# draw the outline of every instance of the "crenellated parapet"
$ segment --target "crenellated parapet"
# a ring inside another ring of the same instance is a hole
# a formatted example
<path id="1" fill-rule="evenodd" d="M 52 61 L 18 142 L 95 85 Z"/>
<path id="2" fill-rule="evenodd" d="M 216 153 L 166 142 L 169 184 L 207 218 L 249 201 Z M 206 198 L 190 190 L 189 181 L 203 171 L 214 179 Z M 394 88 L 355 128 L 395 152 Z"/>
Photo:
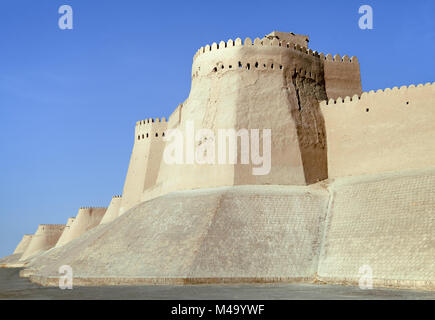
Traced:
<path id="1" fill-rule="evenodd" d="M 352 103 L 356 105 L 359 102 L 363 102 L 373 101 L 373 99 L 381 99 L 387 97 L 400 97 L 405 98 L 416 93 L 427 92 L 435 91 L 435 81 L 434 83 L 430 83 L 414 85 L 397 87 L 382 89 L 375 91 L 364 92 L 360 95 L 356 95 L 343 97 L 339 97 L 336 99 L 330 99 L 327 101 L 323 101 L 319 103 L 322 108 Z M 409 106 L 412 101 L 407 101 Z"/>
<path id="2" fill-rule="evenodd" d="M 135 131 L 135 142 L 141 142 L 150 141 L 151 138 L 160 138 L 164 137 L 166 128 L 167 128 L 167 123 L 166 118 L 151 118 L 143 120 L 136 122 Z"/>
<path id="3" fill-rule="evenodd" d="M 194 56 L 193 61 L 195 61 L 201 55 L 212 53 L 223 53 L 231 51 L 227 49 L 242 48 L 242 47 L 249 48 L 254 48 L 259 50 L 272 48 L 281 49 L 287 51 L 297 51 L 304 54 L 322 59 L 326 61 L 331 61 L 337 63 L 350 63 L 359 64 L 357 57 L 350 57 L 345 54 L 342 58 L 339 54 L 334 55 L 330 54 L 319 53 L 310 49 L 297 44 L 275 39 L 271 40 L 264 38 L 263 39 L 257 38 L 253 41 L 248 36 L 243 42 L 239 37 L 235 40 L 221 41 L 219 44 L 215 43 L 211 45 L 207 45 L 198 49 Z"/>
<path id="4" fill-rule="evenodd" d="M 65 225 L 61 224 L 41 224 L 38 226 L 37 233 L 38 231 L 55 230 L 63 230 L 65 227 Z"/>
<path id="5" fill-rule="evenodd" d="M 328 145 L 328 169 L 330 178 L 368 174 L 374 174 L 391 171 L 398 171 L 433 167 L 435 163 L 435 148 L 430 147 L 435 139 L 435 83 L 388 88 L 381 90 L 365 92 L 360 95 L 347 96 L 320 102 L 320 107 L 325 120 Z"/>
<path id="6" fill-rule="evenodd" d="M 285 72 L 301 68 L 308 73 L 316 74 L 316 78 L 320 78 L 324 81 L 328 97 L 335 98 L 341 95 L 361 94 L 361 80 L 359 60 L 355 57 L 344 56 L 320 53 L 300 44 L 274 38 L 270 39 L 266 37 L 262 39 L 258 38 L 253 40 L 248 37 L 243 41 L 239 38 L 201 47 L 194 56 L 191 75 L 193 88 L 199 80 L 200 77 L 207 77 L 220 76 L 237 72 Z"/>

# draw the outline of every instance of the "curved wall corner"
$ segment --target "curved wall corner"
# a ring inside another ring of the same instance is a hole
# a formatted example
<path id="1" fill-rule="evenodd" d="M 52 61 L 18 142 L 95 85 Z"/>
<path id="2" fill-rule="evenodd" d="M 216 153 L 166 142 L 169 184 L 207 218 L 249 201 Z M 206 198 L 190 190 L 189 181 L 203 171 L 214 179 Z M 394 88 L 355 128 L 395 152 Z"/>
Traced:
<path id="1" fill-rule="evenodd" d="M 64 239 L 69 237 L 68 236 L 68 235 L 71 229 L 71 227 L 74 222 L 76 218 L 74 217 L 68 219 L 66 226 L 64 230 L 55 247 L 58 247 L 64 244 Z"/>
<path id="2" fill-rule="evenodd" d="M 36 232 L 32 237 L 30 242 L 27 248 L 24 252 L 20 260 L 21 261 L 27 260 L 29 258 L 37 254 L 52 248 L 56 245 L 65 228 L 65 225 L 39 225 L 39 226 Z"/>

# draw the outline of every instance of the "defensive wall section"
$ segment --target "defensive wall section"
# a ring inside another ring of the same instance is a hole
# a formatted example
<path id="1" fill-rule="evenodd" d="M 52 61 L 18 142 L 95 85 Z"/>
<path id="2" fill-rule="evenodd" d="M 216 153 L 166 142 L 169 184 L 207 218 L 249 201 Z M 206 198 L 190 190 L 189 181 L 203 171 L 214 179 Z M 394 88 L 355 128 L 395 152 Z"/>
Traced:
<path id="1" fill-rule="evenodd" d="M 24 235 L 22 239 L 18 245 L 17 246 L 13 254 L 20 254 L 24 253 L 27 248 L 29 245 L 31 241 L 33 235 Z"/>
<path id="2" fill-rule="evenodd" d="M 335 65 L 343 64 L 359 70 L 358 59 L 338 58 L 334 59 L 306 48 L 276 39 L 270 40 L 266 38 L 252 40 L 248 38 L 243 42 L 239 39 L 216 43 L 202 48 L 195 54 L 192 70 L 192 87 L 188 99 L 176 109 L 169 118 L 168 128 L 176 128 L 186 133 L 189 121 L 198 129 L 232 129 L 236 131 L 243 129 L 272 129 L 271 153 L 273 154 L 270 174 L 264 175 L 253 175 L 254 168 L 259 165 L 242 163 L 239 157 L 236 164 L 228 163 L 210 163 L 198 165 L 192 163 L 174 164 L 160 163 L 156 184 L 145 191 L 141 201 L 176 190 L 217 187 L 222 186 L 256 184 L 304 185 L 327 179 L 327 166 L 324 122 L 317 102 L 327 99 L 324 70 L 326 62 L 331 60 Z M 346 91 L 358 94 L 361 89 Z M 134 149 L 132 159 L 138 158 Z M 195 147 L 201 145 L 202 141 L 197 141 Z"/>
<path id="3" fill-rule="evenodd" d="M 369 269 L 373 277 L 375 287 L 392 287 L 435 290 L 434 206 L 435 168 L 401 172 L 342 178 L 307 186 L 240 186 L 176 192 L 142 203 L 111 223 L 102 225 L 63 247 L 39 255 L 28 265 L 31 280 L 44 285 L 56 285 L 58 281 L 58 267 L 66 263 L 74 268 L 74 285 L 132 285 L 149 284 L 307 282 L 322 281 L 329 283 L 351 284 L 358 285 L 362 269 L 365 275 Z"/>
<path id="4" fill-rule="evenodd" d="M 328 164 L 329 178 L 414 169 L 435 167 L 435 83 L 423 85 L 397 88 L 366 92 L 359 96 L 348 97 L 321 103 L 322 114 L 325 120 L 328 150 Z"/>
<path id="5" fill-rule="evenodd" d="M 110 222 L 116 219 L 119 215 L 119 211 L 121 204 L 122 200 L 122 196 L 118 195 L 119 196 L 113 196 L 108 208 L 101 221 L 100 224 L 105 224 Z"/>
<path id="6" fill-rule="evenodd" d="M 262 39 L 231 40 L 199 49 L 194 57 L 192 68 L 192 85 L 188 99 L 177 107 L 168 119 L 148 119 L 136 123 L 134 144 L 122 196 L 112 198 L 109 208 L 81 208 L 75 221 L 70 221 L 55 249 L 33 256 L 50 248 L 47 231 L 38 229 L 21 259 L 32 258 L 25 273 L 35 282 L 45 285 L 58 285 L 58 267 L 66 264 L 74 267 L 74 285 L 165 284 L 247 282 L 302 282 L 324 281 L 330 283 L 358 284 L 362 271 L 371 270 L 376 286 L 435 290 L 435 197 L 435 83 L 361 93 L 360 66 L 356 58 L 320 54 L 308 48 L 308 37 L 274 31 Z M 211 162 L 199 165 L 190 157 L 209 141 L 216 141 L 218 129 L 246 130 L 260 129 L 260 146 L 265 129 L 271 129 L 271 171 L 265 176 L 252 174 L 259 164 L 243 163 L 240 145 L 244 138 L 239 136 L 236 163 L 231 163 L 227 154 L 227 163 Z M 183 155 L 179 163 L 169 164 L 162 158 L 172 128 L 184 134 L 181 140 Z M 196 139 L 193 130 L 208 129 L 216 136 Z M 187 143 L 189 134 L 193 134 L 194 145 Z"/>
<path id="7" fill-rule="evenodd" d="M 37 254 L 45 251 L 54 247 L 65 229 L 65 225 L 44 224 L 46 225 L 39 225 L 39 226 L 36 232 L 33 236 L 27 248 L 22 255 L 19 261 L 24 261 Z"/>
<path id="8" fill-rule="evenodd" d="M 66 239 L 68 239 L 71 228 L 76 218 L 74 217 L 70 217 L 72 218 L 68 218 L 66 225 L 64 230 L 55 247 L 58 247 L 65 243 Z"/>
<path id="9" fill-rule="evenodd" d="M 422 169 L 418 170 L 337 179 L 329 188 L 330 200 L 318 271 L 318 276 L 326 282 L 358 285 L 361 276 L 373 276 L 373 286 L 378 287 L 398 287 L 435 290 L 435 199 L 434 195 L 435 185 L 435 169 Z"/>
<path id="10" fill-rule="evenodd" d="M 121 215 L 134 206 L 140 203 L 143 192 L 152 186 L 156 183 L 157 175 L 160 169 L 160 165 L 163 160 L 163 152 L 165 144 L 163 137 L 167 127 L 167 123 L 165 118 L 160 119 L 147 119 L 136 123 L 135 132 L 135 137 L 133 149 L 124 186 L 122 198 L 119 213 Z"/>
<path id="11" fill-rule="evenodd" d="M 75 239 L 79 237 L 86 232 L 95 227 L 99 225 L 107 209 L 107 208 L 84 207 L 79 209 L 77 216 L 68 229 L 68 232 L 62 237 L 61 241 L 57 241 L 56 247 L 62 246 Z"/>

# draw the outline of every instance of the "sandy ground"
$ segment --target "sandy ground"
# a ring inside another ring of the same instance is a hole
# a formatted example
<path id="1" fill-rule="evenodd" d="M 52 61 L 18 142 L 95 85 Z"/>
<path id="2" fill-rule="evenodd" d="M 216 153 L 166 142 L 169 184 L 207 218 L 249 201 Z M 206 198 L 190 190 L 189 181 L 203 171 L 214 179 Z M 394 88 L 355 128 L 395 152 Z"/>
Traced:
<path id="1" fill-rule="evenodd" d="M 44 288 L 32 283 L 18 276 L 20 269 L 0 269 L 0 299 L 37 299 L 48 300 L 107 299 L 111 300 L 126 299 L 155 300 L 179 299 L 186 300 L 288 300 L 311 299 L 315 300 L 322 299 L 341 299 L 345 300 L 349 299 L 372 300 L 395 299 L 404 300 L 427 299 L 435 300 L 435 292 L 427 292 L 400 290 L 377 289 L 371 290 L 361 290 L 356 287 L 352 287 L 325 285 L 293 284 L 267 285 L 209 285 L 187 286 L 149 286 L 127 287 L 77 287 L 72 290 L 61 290 L 57 288 Z"/>

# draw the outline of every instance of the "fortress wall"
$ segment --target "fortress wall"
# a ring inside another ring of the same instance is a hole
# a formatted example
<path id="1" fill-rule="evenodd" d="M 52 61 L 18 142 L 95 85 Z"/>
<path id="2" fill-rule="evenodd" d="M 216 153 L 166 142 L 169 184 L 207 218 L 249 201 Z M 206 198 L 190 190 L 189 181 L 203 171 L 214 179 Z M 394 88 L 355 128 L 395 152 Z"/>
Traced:
<path id="1" fill-rule="evenodd" d="M 284 32 L 274 31 L 269 34 L 264 37 L 264 38 L 268 38 L 270 40 L 274 40 L 272 39 L 276 38 L 280 41 L 282 41 L 288 43 L 292 43 L 302 46 L 300 47 L 308 48 L 309 38 L 307 35 L 298 35 L 291 32 Z"/>
<path id="2" fill-rule="evenodd" d="M 22 239 L 18 245 L 17 246 L 13 254 L 20 254 L 24 253 L 27 248 L 29 245 L 31 241 L 33 235 L 24 235 Z"/>
<path id="3" fill-rule="evenodd" d="M 192 68 L 192 86 L 189 98 L 169 117 L 168 128 L 177 128 L 184 132 L 188 121 L 193 121 L 196 129 L 207 128 L 213 130 L 216 138 L 218 129 L 272 129 L 272 172 L 264 176 L 252 176 L 252 165 L 239 165 L 228 164 L 190 165 L 169 165 L 162 162 L 156 185 L 145 192 L 141 200 L 145 200 L 173 191 L 190 189 L 249 184 L 286 184 L 303 185 L 325 179 L 327 174 L 323 121 L 318 105 L 318 101 L 326 98 L 323 65 L 320 55 L 305 48 L 282 43 L 277 40 L 257 39 L 253 43 L 248 37 L 242 45 L 241 39 L 231 40 L 203 48 L 195 58 Z M 197 141 L 196 148 L 202 142 Z M 316 159 L 314 164 L 310 159 Z M 300 94 L 299 101 L 296 94 Z"/>
<path id="4" fill-rule="evenodd" d="M 105 224 L 110 222 L 118 218 L 120 206 L 121 206 L 122 198 L 121 196 L 114 196 L 111 201 L 108 208 L 101 221 L 100 224 Z"/>
<path id="5" fill-rule="evenodd" d="M 30 265 L 33 271 L 33 280 L 38 277 L 58 277 L 58 267 L 64 264 L 70 265 L 74 270 L 74 285 L 140 284 L 144 283 L 167 284 L 238 281 L 245 277 L 262 281 L 278 281 L 282 279 L 302 280 L 313 276 L 317 266 L 320 236 L 328 202 L 328 192 L 319 188 L 312 190 L 307 187 L 247 186 L 173 193 L 141 204 L 122 216 L 115 222 L 99 226 L 73 242 L 37 257 Z"/>
<path id="6" fill-rule="evenodd" d="M 99 225 L 107 209 L 108 208 L 80 208 L 76 218 L 72 224 L 69 228 L 69 232 L 65 234 L 65 236 L 56 244 L 56 248 L 57 247 L 63 246 L 73 240 L 79 237 L 91 229 Z"/>
<path id="7" fill-rule="evenodd" d="M 364 93 L 359 97 L 340 99 L 321 103 L 321 107 L 326 124 L 328 147 L 329 178 L 422 168 L 435 166 L 435 84 L 423 85 L 389 89 L 383 91 Z"/>
<path id="8" fill-rule="evenodd" d="M 21 262 L 41 252 L 45 251 L 54 247 L 65 229 L 65 225 L 39 225 L 39 226 L 36 232 L 32 237 L 30 243 L 27 248 L 24 252 L 20 259 Z"/>
<path id="9" fill-rule="evenodd" d="M 71 228 L 76 218 L 72 217 L 74 218 L 69 218 L 67 221 L 67 223 L 64 230 L 55 247 L 58 247 L 64 244 L 65 244 L 66 238 L 67 240 L 70 236 L 70 234 Z"/>
<path id="10" fill-rule="evenodd" d="M 257 279 L 265 281 L 288 280 L 297 281 L 311 279 L 316 272 L 321 238 L 320 234 L 323 228 L 328 200 L 328 193 L 320 188 L 271 186 L 267 187 L 256 186 L 233 187 L 222 195 L 215 215 L 197 253 L 190 272 L 190 277 L 202 279 L 217 278 L 215 282 L 243 279 L 253 282 Z"/>
<path id="11" fill-rule="evenodd" d="M 134 206 L 141 202 L 141 198 L 144 190 L 155 183 L 159 169 L 160 163 L 162 159 L 164 143 L 163 139 L 163 135 L 167 127 L 167 123 L 165 118 L 160 119 L 147 119 L 136 123 L 135 132 L 135 140 L 130 160 L 130 162 L 126 178 L 119 213 L 121 215 Z"/>
<path id="12" fill-rule="evenodd" d="M 59 266 L 67 264 L 74 268 L 74 285 L 123 285 L 158 284 L 284 282 L 312 282 L 317 279 L 329 283 L 358 284 L 360 267 L 367 265 L 372 268 L 375 288 L 386 286 L 435 290 L 434 200 L 435 171 L 430 169 L 355 177 L 339 178 L 327 185 L 323 183 L 306 187 L 286 186 L 243 186 L 175 192 L 140 204 L 114 222 L 98 226 L 75 241 L 37 256 L 30 263 L 26 273 L 31 275 L 31 280 L 46 285 L 57 285 Z"/>
<path id="13" fill-rule="evenodd" d="M 202 66 L 197 63 L 196 59 L 204 55 L 229 55 L 231 51 L 236 47 L 244 46 L 262 50 L 266 47 L 273 47 L 278 48 L 283 52 L 296 50 L 305 54 L 315 56 L 320 58 L 324 65 L 324 78 L 328 99 L 336 99 L 339 97 L 352 96 L 356 94 L 360 95 L 362 91 L 360 68 L 359 62 L 356 57 L 349 58 L 346 54 L 344 56 L 319 53 L 307 48 L 308 37 L 304 36 L 295 35 L 290 39 L 283 37 L 284 33 L 278 32 L 284 40 L 271 39 L 265 38 L 261 39 L 257 38 L 253 41 L 247 37 L 244 42 L 239 38 L 234 41 L 230 39 L 226 42 L 221 41 L 219 44 L 215 43 L 200 48 L 194 56 L 194 64 L 198 66 L 192 70 L 192 77 L 197 77 L 202 73 L 201 68 Z"/>
<path id="14" fill-rule="evenodd" d="M 253 184 L 306 185 L 327 178 L 325 135 L 323 121 L 317 103 L 326 96 L 323 74 L 323 67 L 319 58 L 296 50 L 280 50 L 279 55 L 274 57 L 275 63 L 271 62 L 267 64 L 276 68 L 276 73 L 252 70 L 247 70 L 240 75 L 241 89 L 239 93 L 236 107 L 237 119 L 236 129 L 248 128 L 261 130 L 268 128 L 272 129 L 272 169 L 268 175 L 256 176 L 252 174 L 252 169 L 258 165 L 237 165 L 234 185 Z M 252 48 L 246 48 L 245 53 L 247 64 L 255 65 L 264 55 L 263 50 L 259 51 Z M 316 159 L 317 163 L 313 164 L 309 159 Z"/>
<path id="15" fill-rule="evenodd" d="M 356 57 L 349 58 L 347 55 L 342 58 L 338 55 L 333 56 L 329 54 L 323 59 L 324 63 L 325 80 L 328 99 L 335 99 L 342 97 L 357 95 L 361 95 L 362 91 L 360 68 L 358 60 Z"/>
<path id="16" fill-rule="evenodd" d="M 325 238 L 322 249 L 318 274 L 321 279 L 329 282 L 357 284 L 361 275 L 358 268 L 368 264 L 373 270 L 374 286 L 387 286 L 429 289 L 435 290 L 435 169 L 360 177 L 340 178 L 330 185 L 331 199 Z"/>
<path id="17" fill-rule="evenodd" d="M 182 141 L 183 147 L 182 164 L 168 164 L 162 159 L 156 185 L 145 192 L 143 196 L 143 201 L 169 192 L 186 189 L 206 188 L 219 186 L 232 185 L 234 177 L 234 165 L 194 165 L 194 158 L 190 161 L 188 154 L 192 154 L 189 150 L 194 152 L 199 142 L 195 140 L 192 145 L 188 138 L 190 125 L 196 131 L 200 129 L 234 128 L 235 122 L 235 116 L 234 107 L 236 102 L 239 83 L 237 73 L 229 73 L 223 77 L 215 76 L 196 78 L 192 79 L 192 88 L 188 99 L 181 105 L 174 112 L 169 118 L 168 129 L 177 129 L 183 134 Z M 214 105 L 214 112 L 208 112 L 208 104 Z M 172 138 L 166 145 L 173 144 Z M 194 140 L 195 131 L 192 136 Z"/>

